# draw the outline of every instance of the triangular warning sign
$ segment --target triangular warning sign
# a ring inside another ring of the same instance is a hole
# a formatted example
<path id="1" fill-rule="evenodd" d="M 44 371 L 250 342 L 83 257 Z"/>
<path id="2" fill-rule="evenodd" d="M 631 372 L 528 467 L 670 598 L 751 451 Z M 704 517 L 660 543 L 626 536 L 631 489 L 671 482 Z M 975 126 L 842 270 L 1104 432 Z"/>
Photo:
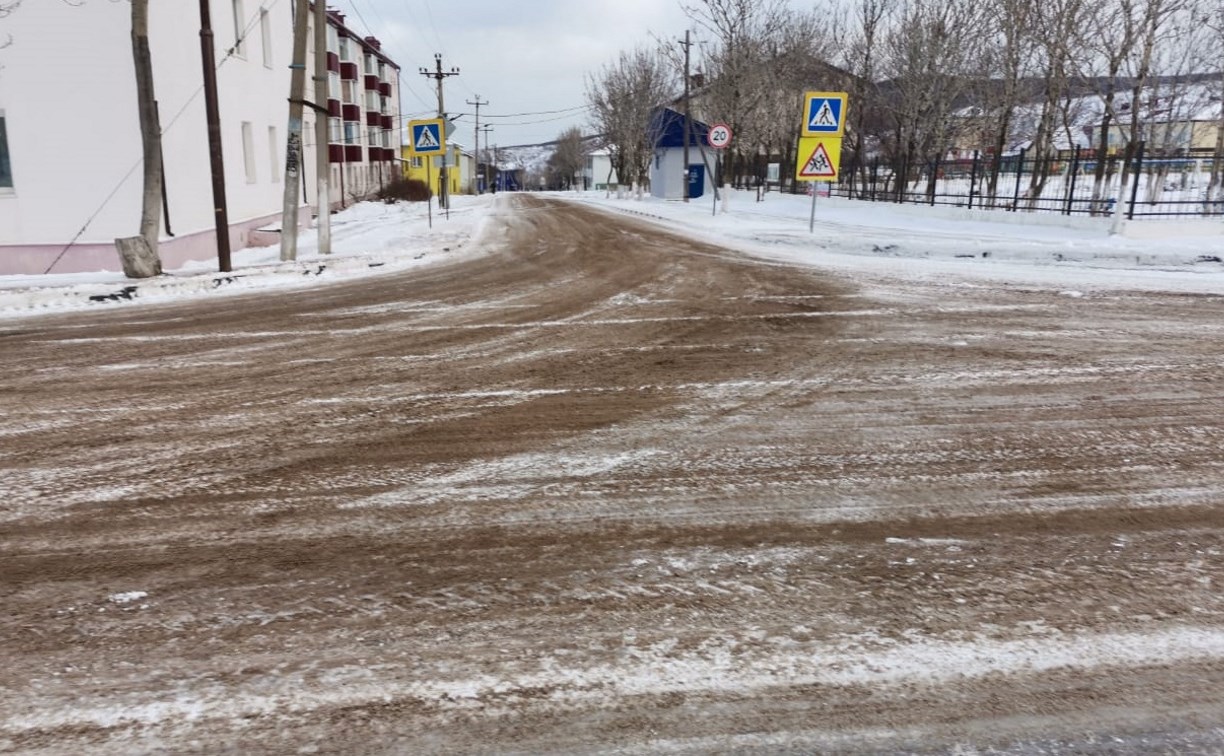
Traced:
<path id="1" fill-rule="evenodd" d="M 808 129 L 829 128 L 837 129 L 838 124 L 838 120 L 828 100 L 822 100 L 820 106 L 813 116 Z"/>
<path id="2" fill-rule="evenodd" d="M 830 158 L 824 143 L 820 142 L 806 161 L 798 176 L 802 179 L 837 178 L 837 169 Z"/>
<path id="3" fill-rule="evenodd" d="M 439 149 L 440 145 L 431 128 L 425 126 L 419 132 L 415 146 L 416 150 L 434 150 Z"/>

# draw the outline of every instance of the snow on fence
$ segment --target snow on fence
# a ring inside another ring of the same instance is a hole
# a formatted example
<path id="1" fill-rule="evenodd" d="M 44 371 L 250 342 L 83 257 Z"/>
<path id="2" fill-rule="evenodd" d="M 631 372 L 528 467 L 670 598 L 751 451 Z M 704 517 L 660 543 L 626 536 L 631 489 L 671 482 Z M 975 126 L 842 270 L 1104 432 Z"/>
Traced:
<path id="1" fill-rule="evenodd" d="M 1121 209 L 1127 219 L 1185 216 L 1224 216 L 1224 186 L 1211 184 L 1213 162 L 1210 157 L 1180 156 L 1145 156 L 1142 142 L 1132 157 L 1110 155 L 1098 160 L 1096 150 L 1079 148 L 1068 155 L 1051 159 L 1026 159 L 1024 151 L 995 160 L 993 156 L 976 153 L 973 159 L 937 161 L 898 170 L 877 160 L 866 166 L 847 166 L 843 181 L 832 189 L 832 196 L 879 201 L 1106 217 Z M 907 180 L 898 185 L 897 174 L 907 175 Z"/>

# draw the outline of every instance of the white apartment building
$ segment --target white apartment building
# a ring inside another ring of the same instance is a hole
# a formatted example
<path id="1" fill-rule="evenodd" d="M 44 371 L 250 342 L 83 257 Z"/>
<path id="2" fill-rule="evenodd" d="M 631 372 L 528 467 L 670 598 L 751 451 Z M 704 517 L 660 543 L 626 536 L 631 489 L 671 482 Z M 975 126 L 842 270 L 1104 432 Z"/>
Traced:
<path id="1" fill-rule="evenodd" d="M 130 4 L 101 1 L 80 4 L 27 0 L 3 21 L 0 37 L 12 43 L 0 50 L 0 274 L 66 273 L 121 268 L 113 239 L 138 233 L 141 199 L 141 146 L 130 35 Z M 257 230 L 278 225 L 282 204 L 294 3 L 289 0 L 210 0 L 214 42 L 231 248 L 275 243 L 278 236 Z M 215 219 L 203 85 L 199 6 L 195 0 L 150 2 L 149 38 L 163 139 L 165 198 L 159 250 L 164 266 L 172 269 L 190 260 L 216 260 Z M 329 142 L 333 207 L 349 203 L 373 191 L 396 172 L 394 141 L 399 123 L 399 70 L 372 37 L 363 38 L 345 25 L 343 15 L 329 11 Z M 304 207 L 316 204 L 314 114 L 309 108 L 305 117 Z M 312 213 L 305 209 L 299 216 L 308 223 Z"/>

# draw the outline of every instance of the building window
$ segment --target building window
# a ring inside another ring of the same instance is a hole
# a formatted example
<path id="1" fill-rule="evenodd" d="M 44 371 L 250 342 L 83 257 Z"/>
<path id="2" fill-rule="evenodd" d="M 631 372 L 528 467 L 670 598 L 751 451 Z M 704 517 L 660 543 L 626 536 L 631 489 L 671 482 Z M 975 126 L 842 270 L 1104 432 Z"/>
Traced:
<path id="1" fill-rule="evenodd" d="M 341 61 L 352 61 L 351 52 L 351 45 L 350 41 L 347 37 L 339 38 L 339 57 Z"/>
<path id="2" fill-rule="evenodd" d="M 373 55 L 367 54 L 364 57 L 364 73 L 368 75 L 372 75 L 376 72 Z"/>
<path id="3" fill-rule="evenodd" d="M 260 21 L 263 63 L 266 68 L 273 68 L 272 47 L 272 40 L 271 25 L 268 10 L 261 8 L 260 13 Z"/>
<path id="4" fill-rule="evenodd" d="M 344 122 L 344 142 L 350 145 L 359 144 L 359 124 L 356 122 Z"/>
<path id="5" fill-rule="evenodd" d="M 339 144 L 342 140 L 342 123 L 340 118 L 331 118 L 329 121 L 329 142 Z"/>
<path id="6" fill-rule="evenodd" d="M 366 110 L 370 112 L 379 112 L 379 93 L 373 90 L 366 90 L 365 96 L 366 100 Z"/>
<path id="7" fill-rule="evenodd" d="M 328 81 L 328 97 L 331 99 L 340 100 L 341 96 L 341 81 L 339 73 L 332 71 L 334 72 L 329 72 Z"/>
<path id="8" fill-rule="evenodd" d="M 275 126 L 268 126 L 269 149 L 271 173 L 272 181 L 277 184 L 280 180 L 282 167 L 278 157 L 280 152 L 280 148 L 277 137 L 277 130 Z"/>
<path id="9" fill-rule="evenodd" d="M 386 66 L 384 61 L 380 60 L 378 63 L 378 73 L 379 79 L 385 81 L 386 77 Z"/>
<path id="10" fill-rule="evenodd" d="M 327 45 L 329 51 L 337 51 L 339 48 L 339 36 L 336 27 L 329 24 L 327 28 Z"/>
<path id="11" fill-rule="evenodd" d="M 8 145 L 7 143 L 6 120 L 4 111 L 0 110 L 0 190 L 11 190 L 14 186 Z"/>
<path id="12" fill-rule="evenodd" d="M 232 5 L 234 21 L 234 54 L 241 57 L 245 56 L 244 28 L 245 22 L 245 15 L 243 9 L 243 4 L 244 0 L 232 0 Z"/>
<path id="13" fill-rule="evenodd" d="M 252 126 L 250 122 L 242 122 L 241 126 L 242 134 L 242 139 L 243 155 L 246 178 L 247 183 L 255 183 L 257 179 Z"/>
<path id="14" fill-rule="evenodd" d="M 343 94 L 343 102 L 347 104 L 357 104 L 357 82 L 350 80 L 345 80 L 342 82 Z"/>
<path id="15" fill-rule="evenodd" d="M 412 168 L 417 169 L 421 169 L 423 166 L 423 158 L 419 156 L 411 157 L 411 164 Z"/>

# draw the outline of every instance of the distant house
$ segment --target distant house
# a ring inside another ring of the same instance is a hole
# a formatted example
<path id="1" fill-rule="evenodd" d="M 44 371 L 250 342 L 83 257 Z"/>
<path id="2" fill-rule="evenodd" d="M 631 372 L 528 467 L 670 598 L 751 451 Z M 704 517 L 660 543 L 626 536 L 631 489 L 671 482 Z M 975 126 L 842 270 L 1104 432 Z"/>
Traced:
<path id="1" fill-rule="evenodd" d="M 714 191 L 713 156 L 704 147 L 709 130 L 709 126 L 694 119 L 689 123 L 683 114 L 669 108 L 657 108 L 652 117 L 649 128 L 655 148 L 650 174 L 652 196 L 671 200 L 683 199 L 686 170 L 684 163 L 684 146 L 686 139 L 689 145 L 689 156 L 688 177 L 690 187 L 689 198 L 697 198 Z"/>
<path id="2" fill-rule="evenodd" d="M 471 192 L 474 172 L 474 158 L 470 153 L 463 151 L 459 145 L 452 143 L 448 145 L 448 155 L 422 156 L 414 154 L 408 145 L 402 147 L 403 163 L 403 173 L 405 178 L 417 180 L 427 183 L 433 196 L 438 196 L 440 192 L 442 167 L 445 160 L 447 168 L 447 179 L 448 193 L 452 196 Z"/>
<path id="3" fill-rule="evenodd" d="M 611 154 L 607 149 L 593 151 L 588 154 L 583 172 L 584 182 L 587 188 L 598 190 L 604 190 L 618 187 L 619 179 L 612 163 Z"/>

